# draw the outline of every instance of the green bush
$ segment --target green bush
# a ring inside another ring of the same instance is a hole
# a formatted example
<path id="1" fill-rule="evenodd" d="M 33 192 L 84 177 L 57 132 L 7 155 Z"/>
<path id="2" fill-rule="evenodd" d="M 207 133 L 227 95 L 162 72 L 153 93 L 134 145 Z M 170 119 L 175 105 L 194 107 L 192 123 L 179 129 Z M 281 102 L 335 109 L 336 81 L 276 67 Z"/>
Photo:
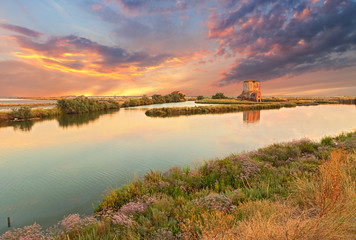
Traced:
<path id="1" fill-rule="evenodd" d="M 25 119 L 29 119 L 33 117 L 33 115 L 30 108 L 26 106 L 22 106 L 22 107 L 14 109 L 13 108 L 11 114 L 12 118 Z"/>
<path id="2" fill-rule="evenodd" d="M 175 92 L 171 92 L 173 93 L 164 96 L 157 94 L 154 95 L 150 98 L 144 95 L 143 97 L 136 99 L 130 99 L 125 101 L 122 105 L 122 107 L 131 107 L 148 105 L 155 104 L 170 103 L 175 102 L 179 102 L 186 101 L 185 96 L 184 94 Z"/>
<path id="3" fill-rule="evenodd" d="M 86 113 L 100 111 L 112 109 L 119 109 L 120 107 L 119 103 L 115 101 L 111 100 L 100 100 L 92 99 L 81 97 L 76 97 L 78 98 L 70 99 L 62 99 L 58 100 L 57 107 L 63 112 L 69 114 Z"/>
<path id="4" fill-rule="evenodd" d="M 227 97 L 223 94 L 225 93 L 216 93 L 213 97 L 212 95 L 212 99 L 227 99 Z"/>

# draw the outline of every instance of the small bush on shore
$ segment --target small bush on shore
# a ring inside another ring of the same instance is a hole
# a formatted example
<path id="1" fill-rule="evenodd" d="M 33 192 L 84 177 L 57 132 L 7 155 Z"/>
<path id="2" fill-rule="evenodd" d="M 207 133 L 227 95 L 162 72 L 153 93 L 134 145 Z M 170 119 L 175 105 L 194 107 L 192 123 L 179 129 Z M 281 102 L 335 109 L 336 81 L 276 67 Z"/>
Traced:
<path id="1" fill-rule="evenodd" d="M 32 112 L 31 113 L 31 108 L 30 108 L 27 106 L 23 106 L 19 108 L 12 109 L 11 114 L 11 116 L 14 120 L 15 118 L 20 119 L 29 119 L 33 117 L 34 116 Z"/>
<path id="2" fill-rule="evenodd" d="M 226 99 L 229 98 L 225 96 L 224 93 L 217 93 L 211 97 L 213 98 L 211 99 Z"/>

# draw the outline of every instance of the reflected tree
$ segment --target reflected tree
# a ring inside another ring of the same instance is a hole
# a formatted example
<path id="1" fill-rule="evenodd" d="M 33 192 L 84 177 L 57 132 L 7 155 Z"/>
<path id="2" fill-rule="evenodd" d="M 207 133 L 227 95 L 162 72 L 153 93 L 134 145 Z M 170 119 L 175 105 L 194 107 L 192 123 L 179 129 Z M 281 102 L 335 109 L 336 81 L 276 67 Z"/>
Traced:
<path id="1" fill-rule="evenodd" d="M 73 126 L 79 127 L 83 125 L 86 125 L 93 122 L 97 121 L 100 117 L 101 115 L 112 114 L 118 111 L 119 110 L 113 110 L 109 111 L 93 112 L 87 113 L 70 115 L 68 114 L 64 114 L 57 118 L 60 127 L 66 128 L 71 127 L 75 127 Z"/>

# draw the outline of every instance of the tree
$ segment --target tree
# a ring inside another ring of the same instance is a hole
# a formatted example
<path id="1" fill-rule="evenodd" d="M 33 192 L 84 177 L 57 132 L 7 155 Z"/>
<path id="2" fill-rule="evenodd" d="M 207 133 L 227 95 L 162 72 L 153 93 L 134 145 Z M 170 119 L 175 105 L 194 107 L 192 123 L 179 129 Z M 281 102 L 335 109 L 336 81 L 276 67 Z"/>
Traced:
<path id="1" fill-rule="evenodd" d="M 212 95 L 212 99 L 227 99 L 227 97 L 223 94 L 225 93 L 216 93 L 213 97 Z"/>
<path id="2" fill-rule="evenodd" d="M 203 100 L 204 98 L 204 96 L 197 96 L 197 100 Z"/>

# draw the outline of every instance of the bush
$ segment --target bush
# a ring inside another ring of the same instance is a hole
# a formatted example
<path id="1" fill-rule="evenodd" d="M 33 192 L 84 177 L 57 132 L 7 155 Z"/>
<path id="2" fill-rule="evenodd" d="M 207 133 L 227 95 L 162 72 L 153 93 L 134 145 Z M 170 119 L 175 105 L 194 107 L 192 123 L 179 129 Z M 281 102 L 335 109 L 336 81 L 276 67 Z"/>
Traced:
<path id="1" fill-rule="evenodd" d="M 21 106 L 23 107 L 17 108 L 12 110 L 11 114 L 12 118 L 24 119 L 28 119 L 32 117 L 33 117 L 33 115 L 30 108 L 26 106 Z"/>
<path id="2" fill-rule="evenodd" d="M 325 137 L 321 140 L 321 144 L 324 146 L 332 146 L 333 144 L 333 139 L 330 137 Z"/>
<path id="3" fill-rule="evenodd" d="M 197 96 L 197 100 L 203 100 L 204 98 L 204 96 Z"/>
<path id="4" fill-rule="evenodd" d="M 216 93 L 213 97 L 212 95 L 212 99 L 227 99 L 227 97 L 223 94 L 225 93 Z"/>
<path id="5" fill-rule="evenodd" d="M 86 113 L 105 110 L 114 109 L 119 109 L 120 107 L 118 102 L 111 100 L 100 100 L 92 99 L 81 97 L 76 97 L 78 98 L 70 99 L 62 99 L 58 100 L 57 107 L 63 112 L 69 114 Z"/>

